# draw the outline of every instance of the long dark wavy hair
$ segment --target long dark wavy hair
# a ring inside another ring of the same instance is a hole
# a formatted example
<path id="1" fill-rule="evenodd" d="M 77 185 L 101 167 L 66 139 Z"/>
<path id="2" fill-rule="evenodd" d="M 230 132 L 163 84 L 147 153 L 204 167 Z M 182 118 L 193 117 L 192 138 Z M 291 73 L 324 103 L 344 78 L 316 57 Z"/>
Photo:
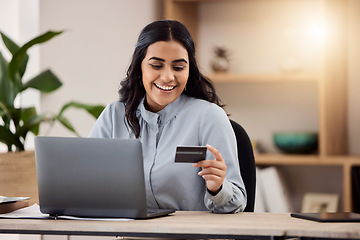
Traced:
<path id="1" fill-rule="evenodd" d="M 130 65 L 128 69 L 126 78 L 121 82 L 119 91 L 120 99 L 125 105 L 125 120 L 135 135 L 137 139 L 140 135 L 140 128 L 139 121 L 136 115 L 137 108 L 141 100 L 146 94 L 142 81 L 142 77 L 141 64 L 146 54 L 148 46 L 159 41 L 169 41 L 173 40 L 182 44 L 187 50 L 189 58 L 189 76 L 184 94 L 193 97 L 211 102 L 223 107 L 219 98 L 211 81 L 200 73 L 195 56 L 195 46 L 190 34 L 184 25 L 178 21 L 170 20 L 160 20 L 151 23 L 144 27 L 139 36 Z"/>

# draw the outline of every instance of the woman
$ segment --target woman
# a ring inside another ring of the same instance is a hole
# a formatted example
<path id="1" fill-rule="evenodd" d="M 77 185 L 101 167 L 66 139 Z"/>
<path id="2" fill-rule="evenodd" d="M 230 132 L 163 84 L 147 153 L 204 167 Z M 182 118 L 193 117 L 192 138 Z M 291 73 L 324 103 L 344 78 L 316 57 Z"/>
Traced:
<path id="1" fill-rule="evenodd" d="M 126 77 L 121 83 L 120 93 L 120 101 L 113 102 L 107 106 L 95 124 L 89 137 L 120 138 L 139 138 L 143 145 L 144 167 L 148 208 L 163 208 L 179 210 L 210 210 L 216 213 L 232 213 L 243 211 L 246 205 L 246 191 L 240 174 L 237 156 L 236 139 L 226 114 L 222 108 L 213 86 L 199 71 L 195 57 L 195 49 L 193 41 L 185 26 L 176 21 L 163 20 L 153 22 L 145 27 L 140 34 Z M 194 164 L 174 162 L 176 147 L 180 145 L 207 146 L 207 159 Z"/>

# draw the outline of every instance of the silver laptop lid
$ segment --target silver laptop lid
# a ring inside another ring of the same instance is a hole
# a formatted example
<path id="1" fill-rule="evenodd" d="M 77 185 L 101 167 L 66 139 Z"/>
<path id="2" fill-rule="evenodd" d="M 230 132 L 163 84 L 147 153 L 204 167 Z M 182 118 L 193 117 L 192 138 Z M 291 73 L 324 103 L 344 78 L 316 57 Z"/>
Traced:
<path id="1" fill-rule="evenodd" d="M 145 218 L 147 213 L 141 141 L 133 139 L 113 139 L 46 137 L 35 137 L 35 152 L 38 182 L 40 211 L 52 215 L 67 215 L 87 217 L 114 217 Z"/>

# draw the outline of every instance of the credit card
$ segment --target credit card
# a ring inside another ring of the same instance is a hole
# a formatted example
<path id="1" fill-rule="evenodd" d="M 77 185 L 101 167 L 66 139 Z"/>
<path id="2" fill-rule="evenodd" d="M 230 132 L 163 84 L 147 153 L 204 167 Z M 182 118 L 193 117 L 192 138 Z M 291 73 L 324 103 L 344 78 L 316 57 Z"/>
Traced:
<path id="1" fill-rule="evenodd" d="M 178 146 L 176 150 L 175 162 L 190 163 L 194 163 L 200 161 L 205 160 L 206 156 L 206 152 L 207 148 L 204 146 Z"/>

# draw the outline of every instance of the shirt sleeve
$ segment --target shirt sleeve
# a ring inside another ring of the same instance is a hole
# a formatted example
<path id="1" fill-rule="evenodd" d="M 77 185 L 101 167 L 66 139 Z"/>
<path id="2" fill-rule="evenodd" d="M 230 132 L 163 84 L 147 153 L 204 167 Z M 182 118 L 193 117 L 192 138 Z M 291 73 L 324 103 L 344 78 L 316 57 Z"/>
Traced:
<path id="1" fill-rule="evenodd" d="M 223 109 L 213 104 L 203 115 L 201 120 L 200 133 L 201 134 L 200 139 L 204 145 L 209 144 L 214 147 L 217 148 L 223 157 L 227 166 L 226 176 L 224 180 L 222 188 L 216 195 L 211 195 L 207 190 L 204 197 L 204 203 L 208 209 L 215 213 L 234 213 L 242 211 L 245 209 L 247 198 L 245 187 L 240 172 L 237 150 L 236 138 L 228 118 Z M 208 150 L 207 155 L 207 159 L 214 159 L 213 155 Z"/>

